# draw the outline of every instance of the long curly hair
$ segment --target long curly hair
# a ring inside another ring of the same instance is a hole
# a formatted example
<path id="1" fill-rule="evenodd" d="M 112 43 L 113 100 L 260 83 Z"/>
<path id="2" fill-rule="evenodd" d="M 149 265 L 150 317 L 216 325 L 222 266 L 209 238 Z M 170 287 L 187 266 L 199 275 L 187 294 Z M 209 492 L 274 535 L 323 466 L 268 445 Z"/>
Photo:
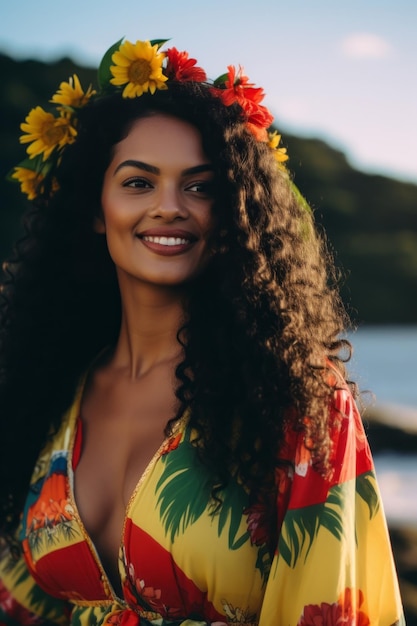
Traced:
<path id="1" fill-rule="evenodd" d="M 328 405 L 332 390 L 324 374 L 330 359 L 344 376 L 344 366 L 339 354 L 345 342 L 339 338 L 347 320 L 337 292 L 333 265 L 323 240 L 314 227 L 313 218 L 294 193 L 288 174 L 278 168 L 270 149 L 247 131 L 240 106 L 225 107 L 204 84 L 170 83 L 170 89 L 127 101 L 115 95 L 97 98 L 80 111 L 77 141 L 66 149 L 58 168 L 50 174 L 49 187 L 60 187 L 49 200 L 38 200 L 25 216 L 25 233 L 5 267 L 6 276 L 1 289 L 0 380 L 1 431 L 0 488 L 2 527 L 7 534 L 16 526 L 36 458 L 49 435 L 58 428 L 63 414 L 72 401 L 77 382 L 101 348 L 116 344 L 120 325 L 121 305 L 115 269 L 108 253 L 105 238 L 93 231 L 93 221 L 100 213 L 101 185 L 115 144 L 127 135 L 134 120 L 160 112 L 188 121 L 200 131 L 204 150 L 214 167 L 214 211 L 217 227 L 212 239 L 213 256 L 208 268 L 189 285 L 184 324 L 178 331 L 178 341 L 184 346 L 184 359 L 176 369 L 179 409 L 165 427 L 168 434 L 175 420 L 189 407 L 191 426 L 196 430 L 199 455 L 212 474 L 214 500 L 232 472 L 237 472 L 250 492 L 270 484 L 285 423 L 290 414 L 293 428 L 304 429 L 312 444 L 313 459 L 325 470 L 330 448 L 328 433 Z"/>

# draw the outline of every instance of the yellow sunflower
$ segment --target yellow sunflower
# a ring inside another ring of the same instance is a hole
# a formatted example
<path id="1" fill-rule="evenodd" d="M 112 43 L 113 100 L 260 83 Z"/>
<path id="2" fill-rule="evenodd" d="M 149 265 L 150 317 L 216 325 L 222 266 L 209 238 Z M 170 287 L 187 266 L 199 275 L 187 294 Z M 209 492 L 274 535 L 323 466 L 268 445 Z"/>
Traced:
<path id="1" fill-rule="evenodd" d="M 113 78 L 109 81 L 113 84 L 119 86 L 126 85 L 121 95 L 125 98 L 132 98 L 140 96 L 144 93 L 150 91 L 153 95 L 157 89 L 167 89 L 165 82 L 168 78 L 162 74 L 162 64 L 165 57 L 165 53 L 159 52 L 156 44 L 152 46 L 149 41 L 137 41 L 136 44 L 126 41 L 120 47 L 113 55 L 112 60 L 116 64 L 110 67 Z"/>
<path id="2" fill-rule="evenodd" d="M 73 107 L 81 107 L 86 105 L 91 97 L 97 92 L 92 89 L 91 83 L 86 92 L 83 91 L 78 77 L 75 73 L 72 77 L 70 77 L 68 82 L 62 81 L 57 92 L 52 98 L 51 102 Z"/>
<path id="3" fill-rule="evenodd" d="M 43 160 L 47 160 L 56 147 L 61 148 L 66 145 L 74 142 L 77 132 L 71 122 L 71 117 L 63 111 L 58 119 L 52 114 L 47 112 L 39 106 L 31 110 L 24 123 L 21 124 L 21 130 L 28 134 L 20 136 L 20 143 L 31 143 L 27 148 L 27 152 L 31 159 L 43 153 Z"/>
<path id="4" fill-rule="evenodd" d="M 44 178 L 42 174 L 33 170 L 23 167 L 14 167 L 15 170 L 11 177 L 15 179 L 20 183 L 22 193 L 26 194 L 29 200 L 34 200 L 41 190 L 41 185 Z"/>
<path id="5" fill-rule="evenodd" d="M 283 147 L 278 147 L 281 140 L 281 135 L 276 131 L 268 133 L 268 145 L 273 151 L 274 156 L 277 162 L 280 167 L 285 168 L 284 164 L 282 163 L 286 162 L 289 158 L 287 154 L 287 149 Z"/>

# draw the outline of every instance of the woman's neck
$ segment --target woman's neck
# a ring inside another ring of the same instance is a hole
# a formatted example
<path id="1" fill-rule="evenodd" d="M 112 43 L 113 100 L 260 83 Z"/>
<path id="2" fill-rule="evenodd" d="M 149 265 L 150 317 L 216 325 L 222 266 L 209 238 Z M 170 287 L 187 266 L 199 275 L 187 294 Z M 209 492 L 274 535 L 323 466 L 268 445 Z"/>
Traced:
<path id="1" fill-rule="evenodd" d="M 120 332 L 112 360 L 112 365 L 133 380 L 150 371 L 154 366 L 171 361 L 180 360 L 182 350 L 177 338 L 177 333 L 184 320 L 184 313 L 182 292 L 177 289 L 156 287 L 152 285 L 137 284 L 126 289 L 121 283 L 122 320 Z"/>

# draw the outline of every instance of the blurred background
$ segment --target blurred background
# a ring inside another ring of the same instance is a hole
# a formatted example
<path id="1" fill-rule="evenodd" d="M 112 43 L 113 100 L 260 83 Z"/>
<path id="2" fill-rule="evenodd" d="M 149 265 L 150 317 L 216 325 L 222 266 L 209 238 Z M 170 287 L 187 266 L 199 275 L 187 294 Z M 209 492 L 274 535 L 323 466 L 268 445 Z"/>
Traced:
<path id="1" fill-rule="evenodd" d="M 342 294 L 353 323 L 348 336 L 355 348 L 349 367 L 350 374 L 364 392 L 364 420 L 374 455 L 397 562 L 409 626 L 417 625 L 417 144 L 417 36 L 417 4 L 406 0 L 352 0 L 348 3 L 335 3 L 330 0 L 256 0 L 212 0 L 205 4 L 190 0 L 143 1 L 73 0 L 67 3 L 50 0 L 3 2 L 0 9 L 0 109 L 0 259 L 7 257 L 21 232 L 20 218 L 27 205 L 17 186 L 4 181 L 9 170 L 25 157 L 24 149 L 19 143 L 20 125 L 32 106 L 45 106 L 60 83 L 76 71 L 84 87 L 96 81 L 96 67 L 106 49 L 123 36 L 131 39 L 171 38 L 172 45 L 189 51 L 213 79 L 225 71 L 228 64 L 242 65 L 253 82 L 265 89 L 266 99 L 290 156 L 289 167 L 298 186 L 314 209 L 317 223 L 325 229 L 342 276 Z"/>

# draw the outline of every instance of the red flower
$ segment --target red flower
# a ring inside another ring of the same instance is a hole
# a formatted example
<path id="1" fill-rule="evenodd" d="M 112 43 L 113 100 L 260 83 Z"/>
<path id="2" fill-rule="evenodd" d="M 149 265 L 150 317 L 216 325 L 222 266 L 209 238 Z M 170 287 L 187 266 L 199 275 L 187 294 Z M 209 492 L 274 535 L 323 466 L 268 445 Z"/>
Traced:
<path id="1" fill-rule="evenodd" d="M 248 515 L 247 522 L 247 526 L 251 541 L 252 544 L 259 546 L 270 543 L 271 537 L 271 509 L 264 503 L 258 502 L 253 505 L 244 511 L 244 514 Z"/>
<path id="2" fill-rule="evenodd" d="M 309 605 L 304 608 L 302 619 L 298 622 L 298 626 L 341 626 L 349 623 L 343 618 L 340 605 L 336 603 L 330 604 L 326 603 L 322 603 L 319 605 Z"/>
<path id="3" fill-rule="evenodd" d="M 196 65 L 196 59 L 190 58 L 187 51 L 178 51 L 174 46 L 166 51 L 166 55 L 168 60 L 168 64 L 165 73 L 171 79 L 179 81 L 179 82 L 188 81 L 202 82 L 208 80 L 204 70 Z"/>
<path id="4" fill-rule="evenodd" d="M 270 492 L 259 493 L 256 500 L 249 507 L 244 510 L 244 514 L 247 515 L 247 526 L 252 545 L 261 546 L 266 545 L 271 554 L 275 550 L 277 537 L 276 520 L 276 495 L 274 490 Z"/>
<path id="5" fill-rule="evenodd" d="M 224 83 L 225 88 L 216 90 L 216 93 L 227 107 L 235 103 L 239 104 L 246 116 L 248 129 L 254 134 L 255 138 L 261 141 L 267 141 L 267 136 L 266 129 L 271 125 L 274 118 L 266 107 L 260 104 L 265 95 L 262 88 L 255 87 L 254 84 L 249 82 L 249 78 L 243 74 L 243 68 L 239 67 L 238 73 L 234 66 L 228 66 L 228 70 L 227 77 Z"/>
<path id="6" fill-rule="evenodd" d="M 133 586 L 129 578 L 126 578 L 123 582 L 123 594 L 124 598 L 127 603 L 128 604 L 133 606 L 137 605 L 138 599 Z"/>
<path id="7" fill-rule="evenodd" d="M 106 626 L 140 626 L 140 619 L 139 615 L 130 609 L 125 609 L 123 610 L 118 610 L 114 611 L 106 617 L 104 624 Z"/>
<path id="8" fill-rule="evenodd" d="M 339 598 L 339 603 L 343 606 L 343 611 L 347 614 L 350 621 L 347 623 L 351 623 L 357 626 L 369 626 L 370 622 L 368 617 L 364 612 L 360 610 L 364 600 L 363 592 L 358 589 L 356 593 L 351 588 L 346 588 Z"/>
<path id="9" fill-rule="evenodd" d="M 347 588 L 336 603 L 322 603 L 319 605 L 307 605 L 304 609 L 303 614 L 297 626 L 369 626 L 370 622 L 368 616 L 363 612 L 359 610 L 363 600 L 363 593 L 359 590 L 356 595 L 356 602 L 352 602 L 353 596 L 352 590 Z"/>

